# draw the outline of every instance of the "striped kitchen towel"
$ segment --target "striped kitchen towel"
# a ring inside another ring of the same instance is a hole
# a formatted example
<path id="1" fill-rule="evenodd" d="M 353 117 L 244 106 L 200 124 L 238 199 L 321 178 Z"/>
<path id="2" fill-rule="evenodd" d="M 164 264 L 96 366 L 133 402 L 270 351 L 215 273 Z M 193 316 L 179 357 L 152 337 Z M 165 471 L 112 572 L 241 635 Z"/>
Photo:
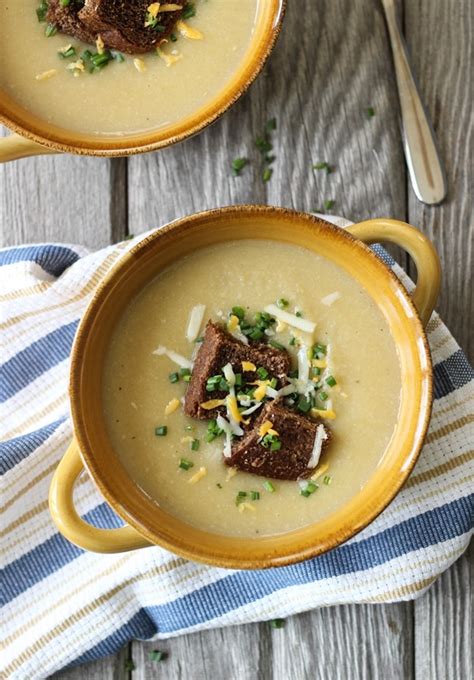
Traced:
<path id="1" fill-rule="evenodd" d="M 410 479 L 396 499 L 369 527 L 338 549 L 305 563 L 264 571 L 237 572 L 192 563 L 157 547 L 125 554 L 99 555 L 81 551 L 58 534 L 48 514 L 47 496 L 52 474 L 72 437 L 67 394 L 69 354 L 77 324 L 100 279 L 137 239 L 90 253 L 71 245 L 36 245 L 0 250 L 0 300 L 1 356 L 0 375 L 2 507 L 2 581 L 4 650 L 2 656 L 3 678 L 39 679 L 65 666 L 82 663 L 112 653 L 133 638 L 165 637 L 205 628 L 283 617 L 314 607 L 345 603 L 380 603 L 414 598 L 422 594 L 466 549 L 472 529 L 472 466 L 474 385 L 472 369 L 450 333 L 435 313 L 427 327 L 435 368 L 435 402 L 432 422 L 423 452 Z M 88 521 L 111 528 L 120 524 L 85 474 L 77 482 L 77 506 Z M 413 284 L 380 247 L 378 253 L 409 287 Z"/>

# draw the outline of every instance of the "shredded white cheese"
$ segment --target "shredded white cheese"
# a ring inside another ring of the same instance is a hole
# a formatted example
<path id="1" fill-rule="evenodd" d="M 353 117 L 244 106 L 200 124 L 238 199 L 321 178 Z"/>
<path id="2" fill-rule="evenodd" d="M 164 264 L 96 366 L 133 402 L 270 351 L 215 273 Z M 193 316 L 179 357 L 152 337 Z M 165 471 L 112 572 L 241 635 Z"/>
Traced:
<path id="1" fill-rule="evenodd" d="M 329 294 L 321 299 L 321 303 L 325 305 L 326 306 L 330 306 L 340 298 L 341 296 L 340 292 L 336 291 L 334 292 Z"/>
<path id="2" fill-rule="evenodd" d="M 190 313 L 188 324 L 186 332 L 186 337 L 189 342 L 194 342 L 199 335 L 199 333 L 205 313 L 206 307 L 204 304 L 198 304 L 193 307 Z"/>
<path id="3" fill-rule="evenodd" d="M 323 424 L 319 424 L 316 430 L 316 434 L 314 443 L 312 453 L 307 466 L 309 468 L 314 468 L 318 465 L 322 449 L 323 443 L 328 437 L 326 430 Z"/>
<path id="4" fill-rule="evenodd" d="M 284 322 L 291 326 L 308 333 L 313 334 L 316 327 L 316 323 L 280 309 L 276 304 L 270 304 L 264 308 L 264 311 L 270 314 L 279 320 Z"/>
<path id="5" fill-rule="evenodd" d="M 160 345 L 152 353 L 159 356 L 165 355 L 172 361 L 182 368 L 192 369 L 193 363 L 181 355 L 165 347 Z"/>
<path id="6" fill-rule="evenodd" d="M 199 469 L 188 481 L 189 484 L 194 484 L 198 482 L 204 477 L 207 475 L 207 471 L 206 467 L 200 467 Z"/>
<path id="7" fill-rule="evenodd" d="M 232 429 L 230 424 L 223 416 L 219 415 L 216 420 L 217 426 L 224 432 L 226 439 L 223 451 L 223 455 L 226 457 L 231 457 Z"/>
<path id="8" fill-rule="evenodd" d="M 298 380 L 303 384 L 308 383 L 309 379 L 309 375 L 310 363 L 308 357 L 308 348 L 303 344 L 298 351 L 297 357 L 298 359 Z"/>
<path id="9" fill-rule="evenodd" d="M 244 411 L 242 411 L 241 415 L 245 415 L 243 416 L 249 415 L 253 413 L 263 405 L 263 402 L 258 402 L 260 403 L 255 404 L 248 408 Z"/>
<path id="10" fill-rule="evenodd" d="M 233 387 L 235 384 L 235 374 L 233 370 L 231 363 L 227 363 L 222 369 L 224 376 L 230 387 Z"/>
<path id="11" fill-rule="evenodd" d="M 57 74 L 57 69 L 51 69 L 47 71 L 46 71 L 35 76 L 35 79 L 39 81 L 45 80 L 49 79 Z"/>

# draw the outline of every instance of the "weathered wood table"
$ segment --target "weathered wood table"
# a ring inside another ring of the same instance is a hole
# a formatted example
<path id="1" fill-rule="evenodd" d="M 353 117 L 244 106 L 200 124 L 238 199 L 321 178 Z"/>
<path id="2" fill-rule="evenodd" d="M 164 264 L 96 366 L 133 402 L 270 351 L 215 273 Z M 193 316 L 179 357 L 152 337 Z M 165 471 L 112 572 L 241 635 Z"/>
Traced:
<path id="1" fill-rule="evenodd" d="M 433 121 L 449 180 L 449 195 L 442 207 L 428 208 L 418 203 L 409 185 L 399 133 L 399 111 L 390 51 L 379 0 L 291 0 L 280 41 L 264 72 L 245 97 L 222 120 L 196 138 L 159 153 L 126 159 L 110 160 L 57 156 L 21 161 L 1 167 L 0 210 L 3 245 L 48 241 L 80 243 L 94 249 L 200 209 L 235 203 L 270 203 L 308 211 L 324 207 L 325 201 L 335 201 L 330 211 L 357 220 L 377 216 L 393 216 L 415 224 L 435 242 L 442 260 L 444 276 L 439 311 L 472 361 L 472 251 L 474 240 L 472 212 L 473 168 L 472 74 L 474 21 L 472 0 L 400 0 L 400 15 L 424 99 Z M 136 668 L 133 678 L 175 678 L 284 679 L 323 678 L 327 680 L 385 679 L 466 680 L 472 678 L 470 561 L 465 555 L 419 601 L 390 605 L 342 606 L 310 612 L 290 618 L 283 629 L 274 630 L 264 623 L 188 635 L 158 644 L 134 642 L 116 656 L 60 675 L 63 680 L 129 678 L 126 661 L 133 658 Z M 262 182 L 254 139 L 273 115 L 277 118 L 276 155 L 273 178 L 266 184 Z M 231 160 L 242 155 L 254 160 L 238 179 L 231 176 Z M 150 664 L 147 651 L 158 647 L 170 653 L 165 663 Z M 335 169 L 331 174 L 311 170 L 316 161 L 328 161 Z M 412 274 L 412 266 L 403 255 L 401 261 Z"/>

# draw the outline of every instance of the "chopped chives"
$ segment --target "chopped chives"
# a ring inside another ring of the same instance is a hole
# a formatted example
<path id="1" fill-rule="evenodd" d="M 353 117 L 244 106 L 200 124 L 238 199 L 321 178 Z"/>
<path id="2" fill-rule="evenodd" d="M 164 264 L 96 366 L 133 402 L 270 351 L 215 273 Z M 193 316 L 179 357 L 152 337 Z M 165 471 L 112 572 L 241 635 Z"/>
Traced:
<path id="1" fill-rule="evenodd" d="M 67 50 L 59 50 L 58 52 L 58 56 L 63 59 L 69 58 L 75 56 L 76 52 L 75 48 L 71 45 L 70 45 Z"/>
<path id="2" fill-rule="evenodd" d="M 326 392 L 322 391 L 318 394 L 320 400 L 322 401 L 326 401 L 329 397 L 329 396 Z"/>
<path id="3" fill-rule="evenodd" d="M 315 376 L 319 376 L 321 373 L 321 369 L 317 367 L 312 367 L 311 372 L 312 375 Z"/>
<path id="4" fill-rule="evenodd" d="M 303 396 L 302 395 L 298 401 L 297 407 L 301 412 L 306 413 L 311 409 L 311 403 L 308 399 Z"/>
<path id="5" fill-rule="evenodd" d="M 232 306 L 232 314 L 236 316 L 241 320 L 245 317 L 245 311 L 242 307 L 238 306 L 234 306 L 233 308 Z"/>
<path id="6" fill-rule="evenodd" d="M 48 23 L 45 29 L 45 36 L 47 37 L 51 37 L 57 34 L 57 29 L 56 25 Z"/>
<path id="7" fill-rule="evenodd" d="M 331 174 L 332 170 L 331 166 L 326 162 L 318 162 L 312 165 L 314 170 L 326 170 L 327 174 Z"/>
<path id="8" fill-rule="evenodd" d="M 166 436 L 168 431 L 168 430 L 167 426 L 163 425 L 164 426 L 159 426 L 155 428 L 155 435 L 158 436 Z"/>
<path id="9" fill-rule="evenodd" d="M 179 375 L 183 377 L 184 376 L 191 375 L 191 373 L 190 369 L 186 368 L 180 368 L 179 373 Z"/>
<path id="10" fill-rule="evenodd" d="M 241 503 L 243 502 L 243 501 L 247 496 L 247 492 L 243 491 L 239 491 L 237 494 L 235 501 L 235 502 L 237 506 Z"/>
<path id="11" fill-rule="evenodd" d="M 176 42 L 178 39 L 175 33 L 171 33 L 170 36 L 171 43 L 172 42 Z"/>
<path id="12" fill-rule="evenodd" d="M 318 343 L 313 346 L 313 356 L 314 358 L 319 354 L 327 355 L 327 346 L 320 343 Z"/>
<path id="13" fill-rule="evenodd" d="M 273 451 L 280 450 L 282 445 L 281 441 L 279 440 L 275 440 L 270 443 L 270 450 Z"/>
<path id="14" fill-rule="evenodd" d="M 277 379 L 275 377 L 270 380 L 270 387 L 274 389 L 277 387 Z"/>
<path id="15" fill-rule="evenodd" d="M 156 662 L 160 662 L 166 659 L 168 657 L 167 656 L 166 652 L 159 650 L 154 650 L 149 653 L 149 659 L 152 661 Z"/>
<path id="16" fill-rule="evenodd" d="M 303 315 L 301 311 L 299 310 L 298 309 L 295 313 L 295 316 L 299 318 L 301 318 Z"/>
<path id="17" fill-rule="evenodd" d="M 257 328 L 255 328 L 249 333 L 249 337 L 253 340 L 257 341 L 262 339 L 264 334 L 263 331 Z"/>
<path id="18" fill-rule="evenodd" d="M 269 375 L 267 370 L 263 367 L 259 367 L 258 369 L 257 367 L 257 374 L 260 379 L 265 380 L 268 376 Z"/>
<path id="19" fill-rule="evenodd" d="M 204 337 L 202 336 L 197 337 L 194 341 L 194 343 L 202 343 L 204 341 Z"/>
<path id="20" fill-rule="evenodd" d="M 196 12 L 194 4 L 195 3 L 189 2 L 184 6 L 183 16 L 182 14 L 183 19 L 188 19 L 194 17 L 196 13 Z"/>
<path id="21" fill-rule="evenodd" d="M 183 381 L 187 383 L 189 383 L 191 380 L 192 376 L 190 374 L 188 375 L 183 376 Z"/>
<path id="22" fill-rule="evenodd" d="M 296 340 L 295 336 L 293 336 L 290 338 L 289 345 L 291 346 L 295 346 L 296 342 Z"/>
<path id="23" fill-rule="evenodd" d="M 270 621 L 270 626 L 275 629 L 279 629 L 283 628 L 285 624 L 285 620 L 280 618 L 278 618 Z"/>
<path id="24" fill-rule="evenodd" d="M 275 492 L 275 488 L 271 481 L 265 481 L 262 486 L 267 491 L 271 493 Z"/>
<path id="25" fill-rule="evenodd" d="M 113 59 L 120 63 L 125 61 L 125 58 L 123 54 L 117 51 L 112 51 L 111 54 Z"/>
<path id="26" fill-rule="evenodd" d="M 46 16 L 48 9 L 48 4 L 47 0 L 41 0 L 40 4 L 36 10 L 37 17 L 39 22 L 43 22 L 46 20 Z"/>
<path id="27" fill-rule="evenodd" d="M 60 0 L 59 4 L 60 4 L 61 7 L 65 7 L 69 6 L 70 2 L 70 0 Z"/>
<path id="28" fill-rule="evenodd" d="M 282 298 L 281 298 L 277 300 L 277 306 L 281 309 L 288 307 L 289 303 L 286 299 Z"/>
<path id="29" fill-rule="evenodd" d="M 235 374 L 235 386 L 239 387 L 242 386 L 242 374 Z"/>
<path id="30" fill-rule="evenodd" d="M 179 374 L 176 372 L 172 372 L 174 373 L 169 374 L 169 381 L 172 383 L 177 383 L 179 380 Z"/>
<path id="31" fill-rule="evenodd" d="M 244 158 L 237 158 L 232 161 L 231 167 L 232 165 L 232 173 L 234 177 L 236 177 L 240 175 L 240 173 L 244 167 L 248 164 L 248 159 Z"/>
<path id="32" fill-rule="evenodd" d="M 331 484 L 332 479 L 330 475 L 325 475 L 323 479 L 323 483 L 328 486 L 329 485 Z"/>
<path id="33" fill-rule="evenodd" d="M 187 471 L 188 470 L 194 466 L 194 463 L 191 461 L 185 458 L 181 458 L 179 464 L 179 468 L 180 468 Z"/>
<path id="34" fill-rule="evenodd" d="M 271 178 L 273 173 L 273 170 L 269 167 L 265 167 L 263 170 L 262 174 L 262 178 L 264 182 L 268 182 Z"/>
<path id="35" fill-rule="evenodd" d="M 273 340 L 270 340 L 268 344 L 275 348 L 280 350 L 284 350 L 285 348 L 282 344 L 277 341 Z"/>
<path id="36" fill-rule="evenodd" d="M 337 383 L 337 382 L 333 376 L 331 375 L 326 378 L 326 383 L 331 387 L 335 386 Z"/>
<path id="37" fill-rule="evenodd" d="M 190 444 L 190 446 L 191 450 L 195 451 L 199 450 L 200 445 L 200 441 L 197 439 L 193 439 L 193 440 Z"/>
<path id="38" fill-rule="evenodd" d="M 255 501 L 260 499 L 260 492 L 256 491 L 250 491 L 250 496 L 251 500 Z"/>

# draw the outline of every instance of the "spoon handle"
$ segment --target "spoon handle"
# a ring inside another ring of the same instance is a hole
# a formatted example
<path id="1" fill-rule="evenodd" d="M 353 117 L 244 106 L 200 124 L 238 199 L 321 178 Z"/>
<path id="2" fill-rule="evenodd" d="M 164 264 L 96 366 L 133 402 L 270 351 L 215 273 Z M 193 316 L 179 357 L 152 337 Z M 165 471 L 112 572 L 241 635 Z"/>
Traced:
<path id="1" fill-rule="evenodd" d="M 402 118 L 402 130 L 404 150 L 411 180 L 417 198 L 422 202 L 429 205 L 439 204 L 446 196 L 447 188 L 445 172 L 442 166 L 433 131 L 428 119 L 427 114 L 422 102 L 409 60 L 407 49 L 398 25 L 393 0 L 382 0 L 385 12 L 392 49 L 399 95 Z"/>

